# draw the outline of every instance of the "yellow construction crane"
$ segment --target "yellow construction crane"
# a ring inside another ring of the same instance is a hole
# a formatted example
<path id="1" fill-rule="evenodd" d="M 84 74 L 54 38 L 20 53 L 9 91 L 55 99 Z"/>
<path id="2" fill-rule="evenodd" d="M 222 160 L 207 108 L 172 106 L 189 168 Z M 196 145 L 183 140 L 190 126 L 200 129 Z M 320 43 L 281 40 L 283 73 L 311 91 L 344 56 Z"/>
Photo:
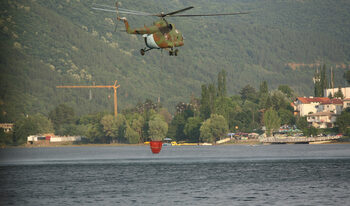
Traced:
<path id="1" fill-rule="evenodd" d="M 121 85 L 117 85 L 117 79 L 114 84 L 115 85 L 104 85 L 88 86 L 56 86 L 56 88 L 113 88 L 114 90 L 114 114 L 116 118 L 118 113 L 117 108 L 117 88 L 121 87 L 119 86 Z"/>

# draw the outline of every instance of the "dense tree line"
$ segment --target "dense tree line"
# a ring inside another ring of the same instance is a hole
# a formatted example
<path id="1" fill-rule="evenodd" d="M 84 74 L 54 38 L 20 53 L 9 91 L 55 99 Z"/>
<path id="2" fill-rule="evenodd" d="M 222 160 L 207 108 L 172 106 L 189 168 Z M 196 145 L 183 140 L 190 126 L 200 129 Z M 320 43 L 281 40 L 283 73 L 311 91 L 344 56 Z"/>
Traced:
<path id="1" fill-rule="evenodd" d="M 287 85 L 280 85 L 277 90 L 270 91 L 266 81 L 261 82 L 258 90 L 248 84 L 241 89 L 238 95 L 227 96 L 226 87 L 226 73 L 223 69 L 218 75 L 217 87 L 214 83 L 202 86 L 201 98 L 191 97 L 189 103 L 179 102 L 176 106 L 176 111 L 173 117 L 160 103 L 155 103 L 148 99 L 143 102 L 137 103 L 134 107 L 124 110 L 116 117 L 106 112 L 102 112 L 80 116 L 76 116 L 73 108 L 63 104 L 58 105 L 49 113 L 48 118 L 40 114 L 24 116 L 16 120 L 13 133 L 9 134 L 1 132 L 1 144 L 24 144 L 28 135 L 54 133 L 58 135 L 78 135 L 85 136 L 90 143 L 117 143 L 136 144 L 151 140 L 162 140 L 165 136 L 177 141 L 196 142 L 210 142 L 214 143 L 221 138 L 225 137 L 228 132 L 252 132 L 261 133 L 265 132 L 269 136 L 282 125 L 295 125 L 308 136 L 317 135 L 320 131 L 308 125 L 305 117 L 296 118 L 293 114 L 293 109 L 290 104 L 295 98 L 295 92 Z M 336 124 L 339 131 L 345 134 L 349 134 L 348 128 L 350 124 L 349 111 L 345 110 L 338 118 Z"/>

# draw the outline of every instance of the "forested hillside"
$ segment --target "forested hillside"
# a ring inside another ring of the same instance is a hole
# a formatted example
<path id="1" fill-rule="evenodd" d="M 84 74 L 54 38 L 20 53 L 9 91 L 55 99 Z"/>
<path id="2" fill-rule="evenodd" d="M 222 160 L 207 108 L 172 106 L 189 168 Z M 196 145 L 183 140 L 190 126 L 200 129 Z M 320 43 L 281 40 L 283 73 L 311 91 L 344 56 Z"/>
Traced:
<path id="1" fill-rule="evenodd" d="M 168 12 L 190 6 L 196 7 L 187 13 L 193 14 L 250 11 L 247 15 L 223 17 L 169 18 L 185 36 L 185 44 L 181 49 L 178 57 L 169 57 L 166 52 L 152 51 L 141 57 L 138 50 L 145 46 L 142 37 L 129 35 L 124 32 L 114 32 L 115 14 L 90 9 L 94 3 L 104 4 L 112 6 L 116 3 L 110 0 L 49 0 L 8 0 L 0 2 L 1 9 L 0 34 L 1 53 L 0 62 L 1 75 L 0 80 L 0 98 L 1 122 L 14 121 L 18 116 L 39 113 L 46 114 L 58 105 L 63 103 L 72 107 L 79 115 L 100 111 L 113 111 L 113 91 L 106 89 L 95 89 L 91 90 L 87 89 L 56 89 L 56 85 L 112 85 L 116 79 L 121 86 L 118 90 L 119 110 L 134 106 L 138 102 L 144 102 L 146 98 L 155 101 L 160 97 L 160 102 L 172 112 L 179 101 L 189 101 L 191 95 L 200 96 L 201 85 L 216 82 L 217 73 L 223 69 L 227 71 L 227 85 L 228 95 L 236 94 L 245 86 L 249 84 L 256 88 L 265 79 L 273 89 L 282 84 L 287 84 L 300 95 L 313 95 L 312 78 L 317 64 L 326 64 L 328 68 L 335 67 L 335 86 L 344 86 L 343 74 L 345 67 L 349 69 L 350 55 L 350 2 L 345 0 L 334 1 L 300 0 L 271 1 L 267 0 L 223 0 L 219 1 L 199 0 L 188 1 L 182 0 L 121 1 L 123 8 L 145 11 L 152 13 Z M 127 16 L 132 28 L 150 24 L 158 18 Z M 119 23 L 118 30 L 123 29 L 123 25 Z M 300 67 L 289 66 L 307 64 Z"/>

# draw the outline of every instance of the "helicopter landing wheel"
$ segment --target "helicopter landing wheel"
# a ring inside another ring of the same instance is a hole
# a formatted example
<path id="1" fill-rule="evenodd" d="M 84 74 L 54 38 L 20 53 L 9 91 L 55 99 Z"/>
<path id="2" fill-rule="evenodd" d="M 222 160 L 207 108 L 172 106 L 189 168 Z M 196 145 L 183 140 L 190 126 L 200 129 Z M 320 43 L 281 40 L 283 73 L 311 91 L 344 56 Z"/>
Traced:
<path id="1" fill-rule="evenodd" d="M 143 49 L 141 49 L 140 52 L 142 56 L 144 56 L 146 51 Z"/>
<path id="2" fill-rule="evenodd" d="M 174 53 L 176 57 L 177 55 L 178 57 L 178 54 L 179 50 L 177 48 Z"/>

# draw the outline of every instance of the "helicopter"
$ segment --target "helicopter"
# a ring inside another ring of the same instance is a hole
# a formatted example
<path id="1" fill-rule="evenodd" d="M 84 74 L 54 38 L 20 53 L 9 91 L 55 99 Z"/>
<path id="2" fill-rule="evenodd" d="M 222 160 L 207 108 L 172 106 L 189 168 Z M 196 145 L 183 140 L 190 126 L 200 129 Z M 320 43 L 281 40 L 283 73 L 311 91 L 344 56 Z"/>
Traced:
<path id="1" fill-rule="evenodd" d="M 116 13 L 117 20 L 123 22 L 125 26 L 125 31 L 129 34 L 141 35 L 144 39 L 146 47 L 139 50 L 142 57 L 147 52 L 154 49 L 166 49 L 169 53 L 170 56 L 178 56 L 179 50 L 175 47 L 179 47 L 184 45 L 184 38 L 181 32 L 177 29 L 173 23 L 169 23 L 164 17 L 189 17 L 212 16 L 218 16 L 235 15 L 248 14 L 249 12 L 222 13 L 210 14 L 177 14 L 195 8 L 192 6 L 188 7 L 175 11 L 167 13 L 162 12 L 158 14 L 154 14 L 146 12 L 131 10 L 127 9 L 119 8 L 117 0 L 115 8 L 107 5 L 97 4 L 96 3 L 92 9 L 97 10 Z M 120 17 L 119 14 L 124 14 L 140 16 L 153 16 L 160 17 L 160 20 L 156 21 L 150 26 L 145 26 L 141 28 L 131 28 L 128 21 L 126 17 Z M 117 24 L 115 30 L 115 32 L 117 28 Z M 114 10 L 110 10 L 113 8 Z"/>

